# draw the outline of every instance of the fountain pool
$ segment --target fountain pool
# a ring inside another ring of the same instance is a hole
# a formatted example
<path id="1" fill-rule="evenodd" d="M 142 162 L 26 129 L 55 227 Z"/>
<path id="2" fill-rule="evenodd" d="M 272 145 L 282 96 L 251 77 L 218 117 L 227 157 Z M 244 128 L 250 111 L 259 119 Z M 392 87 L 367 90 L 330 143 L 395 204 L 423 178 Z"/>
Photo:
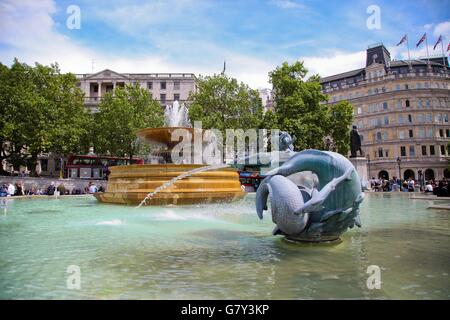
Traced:
<path id="1" fill-rule="evenodd" d="M 343 242 L 337 245 L 312 244 L 306 245 L 292 244 L 271 235 L 273 224 L 268 213 L 262 222 L 256 217 L 254 195 L 250 194 L 243 199 L 233 203 L 184 206 L 148 207 L 138 208 L 98 203 L 94 197 L 66 197 L 58 199 L 14 199 L 8 201 L 6 214 L 0 213 L 0 299 L 296 299 L 340 298 L 349 299 L 450 299 L 450 244 L 449 211 L 426 210 L 431 201 L 409 199 L 407 194 L 368 194 L 361 206 L 362 229 L 355 228 L 342 235 Z M 366 285 L 368 268 L 371 264 L 381 267 L 381 289 L 369 290 Z M 68 277 L 67 268 L 71 265 L 79 266 L 81 273 L 81 290 L 67 289 L 66 282 Z"/>

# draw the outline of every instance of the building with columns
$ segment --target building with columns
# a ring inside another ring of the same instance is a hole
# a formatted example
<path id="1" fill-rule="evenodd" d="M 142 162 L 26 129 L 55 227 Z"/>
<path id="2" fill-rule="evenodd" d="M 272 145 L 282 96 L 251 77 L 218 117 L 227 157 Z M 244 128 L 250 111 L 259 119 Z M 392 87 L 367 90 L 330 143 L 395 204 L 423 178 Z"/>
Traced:
<path id="1" fill-rule="evenodd" d="M 450 125 L 449 121 L 450 107 L 450 71 L 447 57 L 413 60 L 391 60 L 389 51 L 381 44 L 368 47 L 365 67 L 320 79 L 323 90 L 329 97 L 328 104 L 332 105 L 343 100 L 349 101 L 354 107 L 354 123 L 357 127 L 362 139 L 362 148 L 368 161 L 369 176 L 390 178 L 399 176 L 403 179 L 412 178 L 421 180 L 450 178 L 449 162 L 450 156 Z"/>
<path id="2" fill-rule="evenodd" d="M 99 72 L 90 74 L 77 74 L 76 76 L 79 81 L 79 86 L 85 95 L 85 106 L 91 110 L 95 111 L 98 104 L 101 100 L 105 93 L 113 91 L 116 87 L 139 83 L 140 87 L 148 90 L 154 99 L 158 100 L 163 105 L 170 104 L 174 101 L 187 102 L 190 93 L 196 91 L 195 79 L 195 75 L 191 73 L 120 73 L 108 69 Z"/>

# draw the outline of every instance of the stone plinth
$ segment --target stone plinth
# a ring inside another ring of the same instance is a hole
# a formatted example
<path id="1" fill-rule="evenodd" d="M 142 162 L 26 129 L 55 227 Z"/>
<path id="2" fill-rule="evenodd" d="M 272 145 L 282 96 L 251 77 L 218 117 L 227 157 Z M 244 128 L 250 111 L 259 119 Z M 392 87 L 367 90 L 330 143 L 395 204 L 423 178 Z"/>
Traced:
<path id="1" fill-rule="evenodd" d="M 367 159 L 364 157 L 358 157 L 354 158 L 349 158 L 350 162 L 353 164 L 356 169 L 357 172 L 361 179 L 362 185 L 365 187 L 370 188 L 369 178 L 368 173 Z"/>

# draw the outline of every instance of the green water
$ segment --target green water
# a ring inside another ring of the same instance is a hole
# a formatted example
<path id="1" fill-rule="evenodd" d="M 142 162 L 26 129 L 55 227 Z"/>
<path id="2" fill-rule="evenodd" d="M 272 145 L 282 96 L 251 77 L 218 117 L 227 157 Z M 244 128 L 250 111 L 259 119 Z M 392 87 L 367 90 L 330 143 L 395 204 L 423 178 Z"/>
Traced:
<path id="1" fill-rule="evenodd" d="M 293 245 L 271 235 L 273 227 L 269 213 L 262 222 L 257 218 L 254 208 L 254 196 L 250 195 L 239 203 L 182 207 L 151 207 L 135 208 L 100 204 L 90 197 L 55 199 L 12 200 L 8 202 L 7 214 L 0 210 L 0 299 L 30 298 L 35 299 L 315 299 L 320 298 L 369 299 L 450 299 L 450 250 L 449 212 L 425 209 L 433 202 L 408 199 L 407 195 L 372 195 L 367 195 L 362 207 L 362 228 L 347 231 L 338 245 Z M 381 289 L 368 290 L 366 268 L 374 264 L 381 268 Z M 68 289 L 66 283 L 68 277 L 67 268 L 71 265 L 80 266 L 81 289 Z"/>

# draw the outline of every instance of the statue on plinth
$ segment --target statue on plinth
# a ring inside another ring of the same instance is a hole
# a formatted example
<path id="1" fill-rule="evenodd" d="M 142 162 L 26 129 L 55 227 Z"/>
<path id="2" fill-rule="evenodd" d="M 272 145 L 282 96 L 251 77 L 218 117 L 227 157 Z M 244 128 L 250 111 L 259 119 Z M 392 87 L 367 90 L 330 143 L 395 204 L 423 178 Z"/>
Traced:
<path id="1" fill-rule="evenodd" d="M 363 157 L 364 156 L 363 152 L 361 148 L 361 138 L 356 126 L 353 126 L 353 128 L 350 133 L 350 144 L 351 154 L 350 158 L 355 158 L 357 157 L 357 153 L 358 151 L 360 152 L 360 156 Z"/>

